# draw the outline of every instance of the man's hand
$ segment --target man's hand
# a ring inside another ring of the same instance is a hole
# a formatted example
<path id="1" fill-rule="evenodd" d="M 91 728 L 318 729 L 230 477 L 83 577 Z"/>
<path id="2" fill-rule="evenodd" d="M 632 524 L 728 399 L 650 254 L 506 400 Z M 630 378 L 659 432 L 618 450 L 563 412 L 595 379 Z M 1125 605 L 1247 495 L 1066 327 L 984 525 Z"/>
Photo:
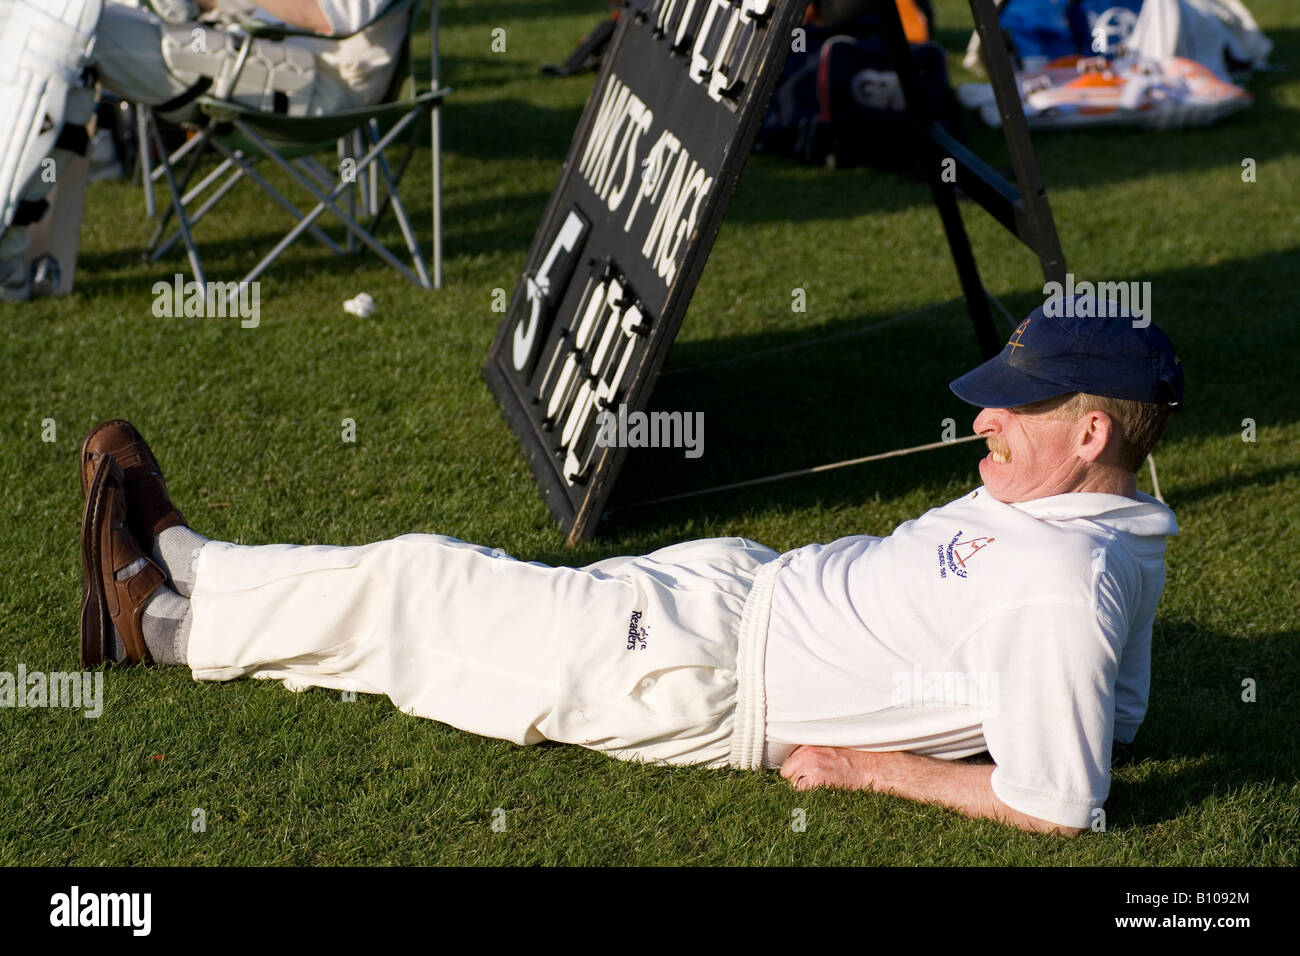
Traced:
<path id="1" fill-rule="evenodd" d="M 800 746 L 787 757 L 779 772 L 799 791 L 821 786 L 873 790 L 920 802 L 937 803 L 971 817 L 992 819 L 1030 831 L 1075 836 L 1086 832 L 1085 828 L 1067 826 L 1022 813 L 1002 802 L 992 790 L 991 777 L 995 766 L 942 760 L 903 752 L 870 752 L 831 747 Z"/>

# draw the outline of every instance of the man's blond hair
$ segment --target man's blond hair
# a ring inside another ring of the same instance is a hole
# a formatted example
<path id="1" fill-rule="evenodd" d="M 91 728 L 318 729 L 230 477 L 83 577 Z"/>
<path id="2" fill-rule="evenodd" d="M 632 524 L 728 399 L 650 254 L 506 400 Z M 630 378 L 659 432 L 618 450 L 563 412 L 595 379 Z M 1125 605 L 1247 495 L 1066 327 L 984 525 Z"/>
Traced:
<path id="1" fill-rule="evenodd" d="M 1075 422 L 1090 411 L 1102 411 L 1121 427 L 1121 441 L 1119 455 L 1119 465 L 1135 474 L 1169 426 L 1173 408 L 1165 404 L 1113 398 L 1078 392 L 1054 400 L 1056 404 L 1048 410 L 1054 420 Z"/>

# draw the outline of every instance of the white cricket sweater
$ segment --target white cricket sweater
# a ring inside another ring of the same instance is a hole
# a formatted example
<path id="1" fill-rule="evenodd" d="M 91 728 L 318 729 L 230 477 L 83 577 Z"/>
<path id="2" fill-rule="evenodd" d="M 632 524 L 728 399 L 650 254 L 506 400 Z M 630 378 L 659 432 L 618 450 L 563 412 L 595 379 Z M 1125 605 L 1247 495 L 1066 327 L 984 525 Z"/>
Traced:
<path id="1" fill-rule="evenodd" d="M 1173 512 L 1155 499 L 1078 492 L 1013 504 L 1000 503 L 982 488 L 897 527 L 888 537 L 855 536 L 799 549 L 778 576 L 771 612 L 765 667 L 768 763 L 778 763 L 798 744 L 909 752 L 954 759 L 988 750 L 997 767 L 991 781 L 998 799 L 1019 811 L 1063 825 L 1088 827 L 1109 791 L 1112 739 L 1131 742 L 1147 710 L 1152 622 L 1164 582 L 1165 538 L 1178 533 Z"/>

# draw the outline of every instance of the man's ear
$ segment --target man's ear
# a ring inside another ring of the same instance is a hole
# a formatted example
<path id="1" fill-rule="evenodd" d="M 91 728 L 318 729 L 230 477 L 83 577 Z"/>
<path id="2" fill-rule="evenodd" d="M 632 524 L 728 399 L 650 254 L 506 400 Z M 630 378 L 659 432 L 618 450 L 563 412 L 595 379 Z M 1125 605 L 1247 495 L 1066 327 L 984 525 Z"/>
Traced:
<path id="1" fill-rule="evenodd" d="M 1112 465 L 1117 458 L 1122 441 L 1122 426 L 1103 411 L 1093 410 L 1084 414 L 1076 424 L 1078 429 L 1075 453 L 1077 457 L 1086 461 Z"/>

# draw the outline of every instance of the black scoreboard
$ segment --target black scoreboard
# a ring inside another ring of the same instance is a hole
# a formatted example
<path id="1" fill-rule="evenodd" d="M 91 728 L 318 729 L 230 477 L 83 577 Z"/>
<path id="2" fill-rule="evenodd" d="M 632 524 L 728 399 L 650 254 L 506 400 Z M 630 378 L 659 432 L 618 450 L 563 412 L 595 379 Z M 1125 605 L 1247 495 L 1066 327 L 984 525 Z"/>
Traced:
<path id="1" fill-rule="evenodd" d="M 484 366 L 484 375 L 525 450 L 544 498 L 571 543 L 591 536 L 627 450 L 597 442 L 599 412 L 623 406 L 643 412 L 698 281 L 806 5 L 798 0 L 633 0 L 625 9 L 582 117 L 552 197 Z"/>

